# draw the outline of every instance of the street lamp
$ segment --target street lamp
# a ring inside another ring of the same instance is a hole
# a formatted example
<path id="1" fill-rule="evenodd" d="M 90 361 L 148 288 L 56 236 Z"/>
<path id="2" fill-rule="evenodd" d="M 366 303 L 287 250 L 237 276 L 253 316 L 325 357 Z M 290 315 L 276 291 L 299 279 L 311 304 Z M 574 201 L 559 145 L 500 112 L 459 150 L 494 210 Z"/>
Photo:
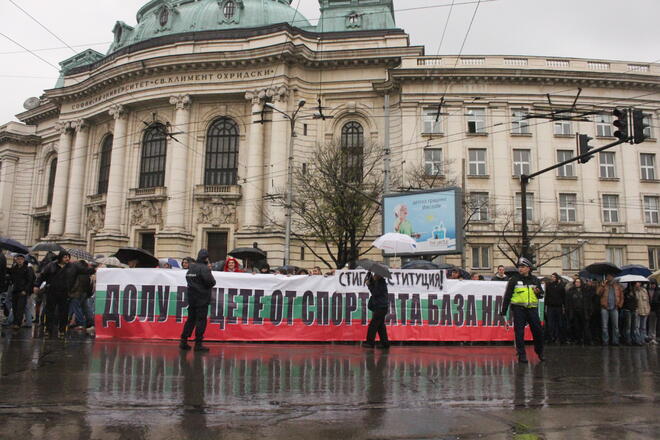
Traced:
<path id="1" fill-rule="evenodd" d="M 266 106 L 283 115 L 290 123 L 290 138 L 288 152 L 287 185 L 286 204 L 285 244 L 283 266 L 289 265 L 290 257 L 291 224 L 292 222 L 292 204 L 293 182 L 293 159 L 294 137 L 296 137 L 295 128 L 298 114 L 307 102 L 303 99 L 298 101 L 296 110 L 290 115 L 278 109 L 270 102 L 265 103 Z"/>

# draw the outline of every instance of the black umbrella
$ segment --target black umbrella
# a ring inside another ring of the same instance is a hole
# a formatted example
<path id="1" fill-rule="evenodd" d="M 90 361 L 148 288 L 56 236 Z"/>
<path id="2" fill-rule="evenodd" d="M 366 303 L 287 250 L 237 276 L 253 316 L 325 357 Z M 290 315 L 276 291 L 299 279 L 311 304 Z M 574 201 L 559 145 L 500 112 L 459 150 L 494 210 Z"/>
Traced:
<path id="1" fill-rule="evenodd" d="M 291 265 L 287 265 L 276 268 L 275 271 L 276 273 L 280 272 L 284 272 L 288 274 L 296 274 L 300 269 L 299 267 Z"/>
<path id="2" fill-rule="evenodd" d="M 456 268 L 456 266 L 452 264 L 448 263 L 438 263 L 436 264 L 440 270 L 445 270 L 452 269 Z"/>
<path id="3" fill-rule="evenodd" d="M 238 259 L 247 260 L 265 260 L 267 257 L 266 253 L 262 250 L 258 248 L 252 247 L 246 247 L 242 248 L 236 248 L 227 254 Z"/>
<path id="4" fill-rule="evenodd" d="M 442 268 L 438 264 L 425 260 L 413 260 L 406 263 L 402 266 L 402 269 L 431 270 L 439 270 Z"/>
<path id="5" fill-rule="evenodd" d="M 5 249 L 11 252 L 28 255 L 30 251 L 26 246 L 19 242 L 15 240 L 5 237 L 0 237 L 0 249 Z"/>
<path id="6" fill-rule="evenodd" d="M 125 264 L 132 260 L 138 260 L 137 268 L 154 268 L 159 266 L 159 260 L 149 252 L 143 249 L 139 248 L 126 247 L 124 248 L 120 248 L 114 256 L 121 262 Z"/>
<path id="7" fill-rule="evenodd" d="M 585 268 L 586 271 L 591 273 L 600 275 L 611 274 L 615 275 L 621 272 L 621 269 L 617 266 L 611 263 L 605 262 L 595 263 L 590 265 Z"/>
<path id="8" fill-rule="evenodd" d="M 383 277 L 384 278 L 391 278 L 391 273 L 388 267 L 380 263 L 375 262 L 370 260 L 361 260 L 357 262 L 357 265 L 367 270 Z"/>
<path id="9" fill-rule="evenodd" d="M 648 267 L 641 265 L 626 265 L 621 267 L 621 272 L 617 275 L 621 276 L 628 275 L 638 275 L 644 277 L 649 277 L 653 273 Z"/>
<path id="10" fill-rule="evenodd" d="M 64 250 L 64 248 L 58 244 L 53 242 L 42 242 L 33 246 L 31 249 L 32 252 L 51 252 L 58 253 Z"/>

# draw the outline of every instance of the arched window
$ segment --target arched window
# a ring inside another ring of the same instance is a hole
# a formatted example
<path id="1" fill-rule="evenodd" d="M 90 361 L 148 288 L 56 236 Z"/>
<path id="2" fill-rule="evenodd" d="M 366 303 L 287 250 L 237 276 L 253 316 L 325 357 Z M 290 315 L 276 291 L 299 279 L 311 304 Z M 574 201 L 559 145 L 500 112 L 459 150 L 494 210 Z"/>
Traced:
<path id="1" fill-rule="evenodd" d="M 55 158 L 50 162 L 49 173 L 48 187 L 47 200 L 47 205 L 51 205 L 53 200 L 55 181 L 57 166 L 57 158 Z"/>
<path id="2" fill-rule="evenodd" d="M 237 182 L 237 168 L 239 137 L 239 130 L 237 124 L 229 118 L 224 117 L 214 121 L 207 134 L 206 145 L 205 173 L 204 182 L 205 185 L 235 185 Z"/>
<path id="3" fill-rule="evenodd" d="M 235 8 L 236 8 L 235 4 L 233 0 L 230 0 L 225 3 L 223 10 L 224 17 L 229 20 L 233 18 L 235 14 Z"/>
<path id="4" fill-rule="evenodd" d="M 161 124 L 155 124 L 148 127 L 145 131 L 142 143 L 141 164 L 140 169 L 139 188 L 151 188 L 164 186 L 167 148 L 166 128 Z"/>
<path id="5" fill-rule="evenodd" d="M 357 122 L 352 121 L 345 124 L 342 129 L 341 136 L 341 146 L 344 153 L 344 178 L 348 181 L 357 182 L 362 180 L 363 168 L 364 132 L 362 125 Z"/>
<path id="6" fill-rule="evenodd" d="M 113 141 L 113 135 L 108 135 L 103 140 L 100 155 L 100 162 L 98 184 L 97 194 L 106 194 L 108 191 L 109 176 L 111 163 L 111 157 Z"/>

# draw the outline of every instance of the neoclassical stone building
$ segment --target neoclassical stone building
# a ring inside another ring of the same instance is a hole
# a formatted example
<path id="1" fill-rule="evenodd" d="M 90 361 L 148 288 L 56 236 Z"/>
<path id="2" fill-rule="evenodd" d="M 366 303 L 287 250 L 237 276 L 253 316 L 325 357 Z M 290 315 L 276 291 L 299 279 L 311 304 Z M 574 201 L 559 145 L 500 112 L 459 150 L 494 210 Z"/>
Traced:
<path id="1" fill-rule="evenodd" d="M 465 265 L 486 272 L 505 262 L 496 247 L 500 233 L 497 212 L 504 208 L 516 211 L 517 174 L 542 168 L 575 153 L 575 131 L 593 136 L 595 145 L 607 143 L 613 134 L 609 114 L 614 106 L 635 106 L 649 115 L 651 140 L 637 146 L 623 145 L 581 166 L 574 165 L 532 181 L 529 212 L 533 219 L 552 218 L 565 227 L 565 236 L 554 245 L 559 253 L 579 237 L 586 242 L 577 252 L 551 263 L 548 268 L 571 270 L 596 259 L 660 266 L 660 188 L 657 178 L 655 127 L 660 107 L 658 64 L 581 59 L 509 56 L 426 56 L 424 47 L 410 45 L 407 33 L 395 26 L 393 0 L 320 0 L 320 19 L 315 27 L 290 6 L 290 0 L 152 0 L 139 10 L 135 27 L 118 21 L 113 28 L 114 41 L 105 55 L 89 49 L 61 63 L 61 76 L 55 87 L 28 101 L 18 120 L 0 127 L 0 233 L 31 244 L 47 238 L 107 255 L 123 244 L 145 247 L 159 256 L 181 257 L 208 246 L 219 260 L 233 246 L 250 246 L 256 242 L 278 264 L 284 253 L 283 211 L 271 200 L 286 187 L 290 123 L 271 107 L 290 114 L 303 98 L 308 103 L 302 112 L 311 117 L 319 98 L 331 119 L 305 119 L 297 123 L 293 164 L 302 167 L 320 144 L 341 138 L 342 131 L 350 130 L 358 141 L 384 145 L 385 97 L 389 98 L 389 135 L 393 168 L 425 167 L 430 177 L 460 183 L 471 200 L 487 200 L 469 225 Z M 570 106 L 580 87 L 580 105 L 603 113 L 580 122 L 525 119 L 521 115 L 546 111 L 549 93 L 554 106 Z M 307 266 L 318 263 L 293 240 L 292 263 Z"/>

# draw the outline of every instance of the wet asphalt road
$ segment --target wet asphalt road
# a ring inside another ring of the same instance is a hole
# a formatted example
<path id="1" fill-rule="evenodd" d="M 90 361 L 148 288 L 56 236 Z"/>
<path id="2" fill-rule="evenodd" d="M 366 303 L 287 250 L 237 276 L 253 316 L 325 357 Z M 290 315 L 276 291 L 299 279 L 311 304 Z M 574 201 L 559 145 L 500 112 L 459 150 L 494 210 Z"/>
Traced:
<path id="1" fill-rule="evenodd" d="M 32 339 L 27 331 L 3 337 L 0 349 L 0 438 L 43 439 L 277 439 L 618 439 L 656 439 L 660 437 L 660 376 L 658 347 L 548 347 L 549 362 L 537 363 L 530 347 L 530 365 L 517 365 L 510 346 L 395 346 L 388 352 L 369 350 L 353 345 L 214 344 L 209 354 L 180 353 L 175 343 L 75 340 L 64 342 Z"/>

